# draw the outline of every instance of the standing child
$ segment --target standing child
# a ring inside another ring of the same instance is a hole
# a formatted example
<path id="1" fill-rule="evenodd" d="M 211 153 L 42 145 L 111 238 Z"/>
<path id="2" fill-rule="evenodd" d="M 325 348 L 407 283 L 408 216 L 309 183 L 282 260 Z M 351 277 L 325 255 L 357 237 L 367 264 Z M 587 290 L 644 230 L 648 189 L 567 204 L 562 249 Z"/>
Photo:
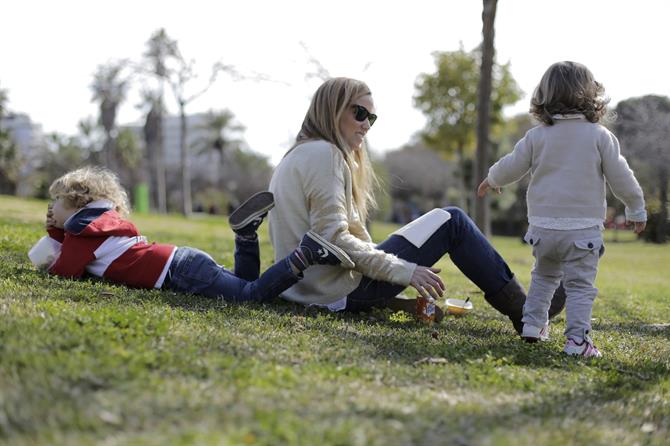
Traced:
<path id="1" fill-rule="evenodd" d="M 166 244 L 148 243 L 131 222 L 125 219 L 129 209 L 127 197 L 115 174 L 106 169 L 86 167 L 68 173 L 54 181 L 49 190 L 54 202 L 48 209 L 46 227 L 50 237 L 46 242 L 56 246 L 56 258 L 38 266 L 47 268 L 50 273 L 71 278 L 78 278 L 86 273 L 118 283 L 138 288 L 153 288 L 192 293 L 214 298 L 219 297 L 231 302 L 265 301 L 275 297 L 301 279 L 303 270 L 314 264 L 334 264 L 350 268 L 354 265 L 344 252 L 311 232 L 305 234 L 299 245 L 290 255 L 274 264 L 259 277 L 260 267 L 258 240 L 256 230 L 275 203 L 271 192 L 261 192 L 253 196 L 230 215 L 229 222 L 235 234 L 235 272 L 230 271 L 217 264 L 211 256 L 197 249 Z"/>
<path id="2" fill-rule="evenodd" d="M 568 61 L 552 64 L 543 76 L 532 97 L 530 113 L 542 124 L 528 131 L 509 154 L 502 158 L 490 168 L 487 178 L 479 185 L 478 194 L 482 198 L 490 188 L 499 188 L 519 180 L 530 171 L 531 177 L 527 193 L 529 229 L 524 239 L 532 246 L 535 259 L 530 288 L 523 310 L 523 329 L 521 337 L 530 342 L 548 339 L 548 311 L 551 297 L 562 278 L 567 294 L 567 320 L 565 353 L 590 357 L 602 356 L 590 338 L 592 305 L 597 293 L 594 283 L 600 254 L 604 251 L 602 232 L 606 209 L 606 181 L 615 195 L 624 203 L 627 222 L 633 222 L 636 234 L 644 230 L 647 218 L 642 190 L 620 151 L 617 138 L 599 123 L 607 113 L 608 99 L 604 97 L 604 88 L 584 65 Z"/>

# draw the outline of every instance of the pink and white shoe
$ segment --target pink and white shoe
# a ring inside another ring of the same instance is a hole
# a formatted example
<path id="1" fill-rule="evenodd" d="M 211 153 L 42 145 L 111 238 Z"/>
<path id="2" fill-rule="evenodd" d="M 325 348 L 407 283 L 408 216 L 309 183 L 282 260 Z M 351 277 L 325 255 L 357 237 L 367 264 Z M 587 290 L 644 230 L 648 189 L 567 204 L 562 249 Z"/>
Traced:
<path id="1" fill-rule="evenodd" d="M 538 341 L 545 341 L 549 340 L 549 327 L 548 322 L 543 328 L 533 326 L 528 324 L 524 323 L 523 328 L 521 335 L 522 339 L 529 343 L 534 343 Z"/>
<path id="2" fill-rule="evenodd" d="M 563 351 L 568 355 L 588 357 L 594 357 L 598 358 L 603 356 L 602 355 L 593 343 L 594 342 L 587 335 L 580 344 L 574 339 L 572 337 L 568 337 Z"/>

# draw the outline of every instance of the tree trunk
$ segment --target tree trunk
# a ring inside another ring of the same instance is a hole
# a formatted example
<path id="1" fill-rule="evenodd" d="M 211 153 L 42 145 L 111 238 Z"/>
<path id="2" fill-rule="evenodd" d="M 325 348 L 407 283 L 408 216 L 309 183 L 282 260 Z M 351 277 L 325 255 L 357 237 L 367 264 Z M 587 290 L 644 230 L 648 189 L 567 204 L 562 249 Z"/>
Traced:
<path id="1" fill-rule="evenodd" d="M 659 221 L 656 230 L 656 238 L 657 243 L 666 243 L 667 241 L 668 210 L 667 206 L 668 194 L 668 187 L 669 175 L 668 168 L 664 165 L 659 165 L 659 192 L 660 210 Z"/>
<path id="2" fill-rule="evenodd" d="M 483 43 L 478 94 L 477 144 L 475 164 L 475 184 L 485 178 L 488 164 L 489 138 L 491 93 L 492 87 L 492 71 L 494 55 L 494 24 L 497 4 L 497 0 L 483 0 L 483 11 L 482 15 L 483 25 Z M 490 222 L 488 216 L 489 207 L 487 196 L 483 200 L 475 198 L 474 212 L 475 222 L 486 236 L 490 236 Z"/>
<path id="3" fill-rule="evenodd" d="M 161 81 L 159 101 L 160 103 L 158 110 L 157 125 L 158 128 L 155 153 L 156 157 L 155 162 L 155 167 L 156 187 L 158 211 L 161 214 L 167 214 L 166 181 L 165 156 L 165 147 L 163 126 L 164 110 L 164 103 L 163 99 L 164 95 L 164 89 Z"/>
<path id="4" fill-rule="evenodd" d="M 106 135 L 104 146 L 104 154 L 106 167 L 114 172 L 117 168 L 115 161 L 115 140 L 112 136 L 111 131 L 105 131 Z"/>
<path id="5" fill-rule="evenodd" d="M 466 172 L 467 166 L 465 161 L 464 150 L 463 146 L 459 146 L 457 149 L 457 157 L 459 166 L 459 174 L 460 178 L 459 185 L 459 207 L 467 213 L 469 213 L 467 195 L 467 181 Z"/>
<path id="6" fill-rule="evenodd" d="M 187 124 L 185 112 L 185 104 L 180 101 L 180 159 L 181 169 L 182 191 L 182 213 L 186 216 L 190 216 L 192 212 L 191 182 L 190 171 L 190 159 L 188 155 L 187 144 Z"/>

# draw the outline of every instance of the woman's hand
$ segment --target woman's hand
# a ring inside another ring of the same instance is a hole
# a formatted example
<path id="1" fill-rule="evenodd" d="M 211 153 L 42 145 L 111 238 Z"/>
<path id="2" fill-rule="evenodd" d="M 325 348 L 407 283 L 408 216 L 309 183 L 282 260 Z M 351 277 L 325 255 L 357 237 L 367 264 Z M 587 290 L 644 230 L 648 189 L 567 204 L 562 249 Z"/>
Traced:
<path id="1" fill-rule="evenodd" d="M 435 268 L 418 265 L 415 270 L 411 278 L 410 283 L 424 298 L 432 297 L 436 299 L 442 296 L 445 290 L 445 287 L 441 279 L 437 274 L 441 271 L 439 268 Z"/>
<path id="2" fill-rule="evenodd" d="M 492 188 L 487 179 L 484 179 L 480 184 L 478 187 L 477 193 L 480 198 L 485 196 L 486 193 Z M 499 195 L 501 191 L 502 190 L 498 187 L 494 188 Z"/>

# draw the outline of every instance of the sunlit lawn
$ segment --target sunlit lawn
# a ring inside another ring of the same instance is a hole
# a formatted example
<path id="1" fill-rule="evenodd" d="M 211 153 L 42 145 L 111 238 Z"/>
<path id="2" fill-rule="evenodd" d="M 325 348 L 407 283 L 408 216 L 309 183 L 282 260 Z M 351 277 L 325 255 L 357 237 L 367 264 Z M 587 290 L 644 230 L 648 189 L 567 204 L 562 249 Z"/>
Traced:
<path id="1" fill-rule="evenodd" d="M 560 317 L 552 327 L 552 341 L 530 346 L 516 338 L 510 324 L 486 304 L 481 294 L 445 259 L 439 263 L 450 295 L 471 297 L 476 311 L 463 318 L 448 317 L 434 330 L 404 315 L 381 311 L 360 315 L 345 315 L 305 309 L 283 302 L 238 306 L 191 296 L 155 291 L 138 291 L 97 281 L 70 281 L 35 272 L 25 253 L 41 235 L 45 202 L 0 197 L 0 443 L 16 445 L 129 444 L 398 445 L 403 444 L 508 445 L 667 445 L 670 430 L 670 247 L 641 244 L 627 233 L 618 234 L 619 243 L 608 242 L 597 282 L 600 292 L 594 310 L 594 339 L 605 356 L 599 360 L 570 359 L 562 354 L 564 320 Z M 186 220 L 177 216 L 151 216 L 134 216 L 135 223 L 150 240 L 204 248 L 223 264 L 231 265 L 233 240 L 224 218 L 205 216 Z M 532 256 L 517 238 L 494 238 L 494 243 L 526 286 L 529 281 Z M 271 263 L 272 250 L 263 232 L 261 249 L 264 267 Z M 376 223 L 372 233 L 378 241 L 395 227 Z"/>

